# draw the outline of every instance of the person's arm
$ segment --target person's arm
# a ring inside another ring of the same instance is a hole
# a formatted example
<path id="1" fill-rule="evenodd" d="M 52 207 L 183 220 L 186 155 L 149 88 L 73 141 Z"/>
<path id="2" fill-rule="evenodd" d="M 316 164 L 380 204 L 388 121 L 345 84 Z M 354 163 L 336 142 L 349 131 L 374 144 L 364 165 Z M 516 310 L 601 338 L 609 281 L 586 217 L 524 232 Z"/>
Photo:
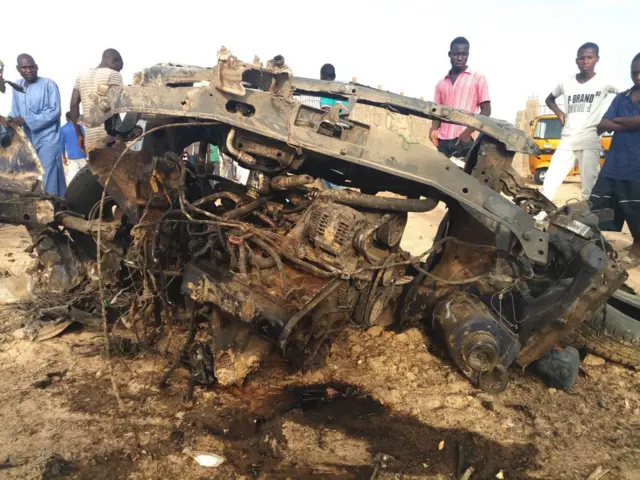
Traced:
<path id="1" fill-rule="evenodd" d="M 617 122 L 618 113 L 620 100 L 620 95 L 617 95 L 614 99 L 606 112 L 603 116 L 597 127 L 598 136 L 606 132 L 612 132 L 623 131 L 627 129 L 627 128 Z"/>
<path id="2" fill-rule="evenodd" d="M 78 123 L 80 112 L 81 97 L 79 87 L 79 79 L 77 79 L 72 93 L 70 104 L 70 119 L 74 126 L 76 133 L 78 141 L 78 145 L 81 151 L 86 154 L 84 138 L 84 133 L 81 127 Z"/>
<path id="3" fill-rule="evenodd" d="M 47 83 L 45 95 L 46 94 L 47 98 L 45 102 L 45 108 L 38 114 L 28 113 L 24 118 L 24 123 L 28 126 L 32 133 L 36 133 L 54 125 L 60 120 L 61 112 L 61 106 L 60 95 L 58 87 L 52 80 Z"/>
<path id="4" fill-rule="evenodd" d="M 12 105 L 10 113 L 9 111 L 8 117 L 12 118 L 14 122 L 21 126 L 24 125 L 24 119 L 20 115 L 20 111 L 18 107 L 19 103 L 18 104 L 19 100 L 17 96 L 18 92 L 15 90 L 13 90 L 12 95 Z"/>
<path id="5" fill-rule="evenodd" d="M 548 96 L 545 100 L 545 103 L 550 110 L 557 116 L 563 126 L 565 125 L 566 118 L 565 113 L 561 110 L 557 104 L 556 99 L 564 93 L 564 87 L 562 83 L 559 83 L 555 88 Z"/>
<path id="6" fill-rule="evenodd" d="M 597 132 L 599 136 L 606 132 L 612 132 L 623 131 L 627 129 L 621 125 L 610 120 L 605 118 L 602 118 L 597 127 Z"/>
<path id="7" fill-rule="evenodd" d="M 437 147 L 439 143 L 438 136 L 438 132 L 442 123 L 438 120 L 433 120 L 429 133 L 429 137 L 433 144 Z M 434 103 L 438 104 L 442 104 L 442 96 L 440 88 L 440 82 L 436 86 L 434 96 Z"/>
<path id="8" fill-rule="evenodd" d="M 65 140 L 64 136 L 61 130 L 59 137 L 59 145 L 63 163 L 64 165 L 68 165 L 68 161 L 66 155 L 66 147 Z"/>
<path id="9" fill-rule="evenodd" d="M 633 130 L 640 129 L 640 116 L 635 116 L 631 117 L 615 117 L 612 122 L 621 126 L 628 130 Z"/>

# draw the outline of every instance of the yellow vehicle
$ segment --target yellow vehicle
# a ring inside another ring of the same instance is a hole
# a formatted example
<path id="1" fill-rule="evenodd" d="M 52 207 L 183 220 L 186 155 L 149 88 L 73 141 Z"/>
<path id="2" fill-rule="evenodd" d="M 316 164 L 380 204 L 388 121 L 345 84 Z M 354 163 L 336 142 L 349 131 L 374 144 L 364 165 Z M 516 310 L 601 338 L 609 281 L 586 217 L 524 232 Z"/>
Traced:
<path id="1" fill-rule="evenodd" d="M 529 168 L 536 184 L 542 185 L 553 154 L 558 146 L 560 140 L 562 129 L 562 125 L 555 114 L 549 115 L 541 115 L 535 118 L 531 123 L 531 135 L 540 150 L 540 155 L 529 155 Z M 600 165 L 604 164 L 604 157 L 609 148 L 611 141 L 611 135 L 606 135 L 601 137 L 601 147 L 602 145 Z M 577 164 L 569 175 L 575 175 L 579 173 Z"/>

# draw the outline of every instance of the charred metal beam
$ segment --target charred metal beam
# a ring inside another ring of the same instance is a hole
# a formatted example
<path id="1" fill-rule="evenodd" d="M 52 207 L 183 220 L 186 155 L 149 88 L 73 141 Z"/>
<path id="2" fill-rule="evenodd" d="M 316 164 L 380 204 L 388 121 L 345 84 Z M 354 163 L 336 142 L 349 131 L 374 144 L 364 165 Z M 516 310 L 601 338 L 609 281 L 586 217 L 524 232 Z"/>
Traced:
<path id="1" fill-rule="evenodd" d="M 491 118 L 477 115 L 434 103 L 388 92 L 353 83 L 331 82 L 301 77 L 291 77 L 291 83 L 294 93 L 346 98 L 352 105 L 358 102 L 389 109 L 430 119 L 470 126 L 504 143 L 509 151 L 531 154 L 537 153 L 537 146 L 525 133 L 515 129 L 506 122 Z M 167 64 L 159 64 L 137 73 L 133 84 L 161 86 L 210 82 L 218 75 L 218 67 L 208 68 Z M 254 64 L 245 64 L 245 71 L 259 68 Z M 270 70 L 260 68 L 261 71 L 271 72 Z"/>
<path id="2" fill-rule="evenodd" d="M 40 228 L 54 221 L 54 206 L 50 200 L 36 197 L 0 198 L 0 223 L 5 223 L 15 225 L 23 225 L 35 228 Z"/>
<path id="3" fill-rule="evenodd" d="M 88 112 L 85 120 L 96 126 L 115 113 L 131 112 L 211 119 L 273 139 L 308 152 L 336 158 L 434 188 L 487 218 L 503 226 L 515 235 L 528 257 L 538 264 L 547 263 L 548 237 L 546 233 L 534 228 L 534 220 L 517 206 L 477 180 L 455 167 L 450 160 L 432 148 L 416 144 L 407 149 L 399 135 L 385 126 L 361 125 L 368 133 L 353 139 L 346 133 L 344 139 L 319 134 L 313 119 L 317 111 L 297 104 L 292 100 L 256 90 L 247 90 L 244 96 L 231 95 L 209 87 L 187 88 L 172 88 L 148 86 L 129 86 L 109 88 L 92 111 Z M 226 107 L 231 100 L 251 105 L 256 114 L 248 116 L 239 111 L 228 111 Z M 516 129 L 509 129 L 516 138 L 520 135 Z"/>
<path id="4" fill-rule="evenodd" d="M 101 237 L 106 241 L 110 241 L 114 240 L 118 229 L 120 225 L 120 222 L 102 222 L 100 226 L 97 220 L 85 220 L 76 216 L 62 212 L 56 215 L 56 220 L 63 226 L 69 229 L 92 235 L 97 235 L 98 231 L 101 231 Z"/>

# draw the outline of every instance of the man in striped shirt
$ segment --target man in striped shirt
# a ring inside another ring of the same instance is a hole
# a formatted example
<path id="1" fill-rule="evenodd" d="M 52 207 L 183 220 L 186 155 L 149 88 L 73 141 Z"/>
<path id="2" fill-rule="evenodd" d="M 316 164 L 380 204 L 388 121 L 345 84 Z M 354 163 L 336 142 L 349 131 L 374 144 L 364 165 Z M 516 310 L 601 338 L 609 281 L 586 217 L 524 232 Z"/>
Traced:
<path id="1" fill-rule="evenodd" d="M 491 112 L 490 100 L 487 82 L 484 76 L 476 72 L 470 71 L 467 65 L 469 54 L 469 41 L 463 37 L 457 37 L 451 43 L 448 55 L 451 63 L 451 69 L 444 79 L 440 80 L 436 86 L 434 102 L 443 105 L 473 113 L 479 113 L 486 116 L 490 116 Z M 439 151 L 448 156 L 465 157 L 474 142 L 472 137 L 473 129 L 458 125 L 438 121 L 434 121 L 430 131 L 430 138 Z"/>
<path id="2" fill-rule="evenodd" d="M 75 126 L 80 147 L 85 153 L 97 148 L 101 148 L 114 139 L 108 135 L 104 126 L 94 127 L 86 127 L 84 137 L 78 123 L 80 114 L 80 103 L 85 114 L 95 105 L 93 95 L 97 94 L 98 87 L 102 85 L 117 86 L 123 86 L 123 81 L 120 72 L 123 67 L 123 61 L 119 52 L 114 49 L 108 49 L 103 52 L 102 60 L 97 68 L 91 68 L 77 77 L 72 95 L 70 108 L 71 120 Z"/>

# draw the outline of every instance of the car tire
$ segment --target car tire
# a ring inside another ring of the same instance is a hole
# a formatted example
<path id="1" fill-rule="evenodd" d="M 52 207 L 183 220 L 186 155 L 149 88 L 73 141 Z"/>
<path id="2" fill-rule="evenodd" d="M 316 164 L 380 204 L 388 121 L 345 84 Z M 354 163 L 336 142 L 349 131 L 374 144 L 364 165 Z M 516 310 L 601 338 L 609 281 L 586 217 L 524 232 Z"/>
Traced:
<path id="1" fill-rule="evenodd" d="M 103 188 L 99 181 L 98 177 L 93 174 L 88 165 L 78 171 L 68 186 L 66 191 L 65 198 L 71 211 L 82 214 L 87 217 L 94 205 L 101 200 Z"/>
<path id="2" fill-rule="evenodd" d="M 571 344 L 577 348 L 582 349 L 614 362 L 631 367 L 640 367 L 640 320 L 626 314 L 609 304 L 603 310 L 581 324 L 571 336 Z M 629 308 L 633 309 L 634 305 L 630 303 Z M 635 296 L 634 303 L 640 299 Z"/>
<path id="3" fill-rule="evenodd" d="M 78 171 L 68 186 L 64 197 L 68 205 L 69 210 L 81 214 L 87 219 L 92 207 L 101 200 L 103 188 L 99 181 L 98 177 L 93 174 L 88 165 Z M 73 230 L 70 234 L 75 244 L 77 250 L 79 250 L 90 258 L 96 258 L 97 253 L 95 241 L 91 235 L 81 233 Z"/>
<path id="4" fill-rule="evenodd" d="M 534 176 L 534 182 L 538 185 L 543 185 L 547 170 L 547 168 L 540 168 L 535 171 Z"/>

